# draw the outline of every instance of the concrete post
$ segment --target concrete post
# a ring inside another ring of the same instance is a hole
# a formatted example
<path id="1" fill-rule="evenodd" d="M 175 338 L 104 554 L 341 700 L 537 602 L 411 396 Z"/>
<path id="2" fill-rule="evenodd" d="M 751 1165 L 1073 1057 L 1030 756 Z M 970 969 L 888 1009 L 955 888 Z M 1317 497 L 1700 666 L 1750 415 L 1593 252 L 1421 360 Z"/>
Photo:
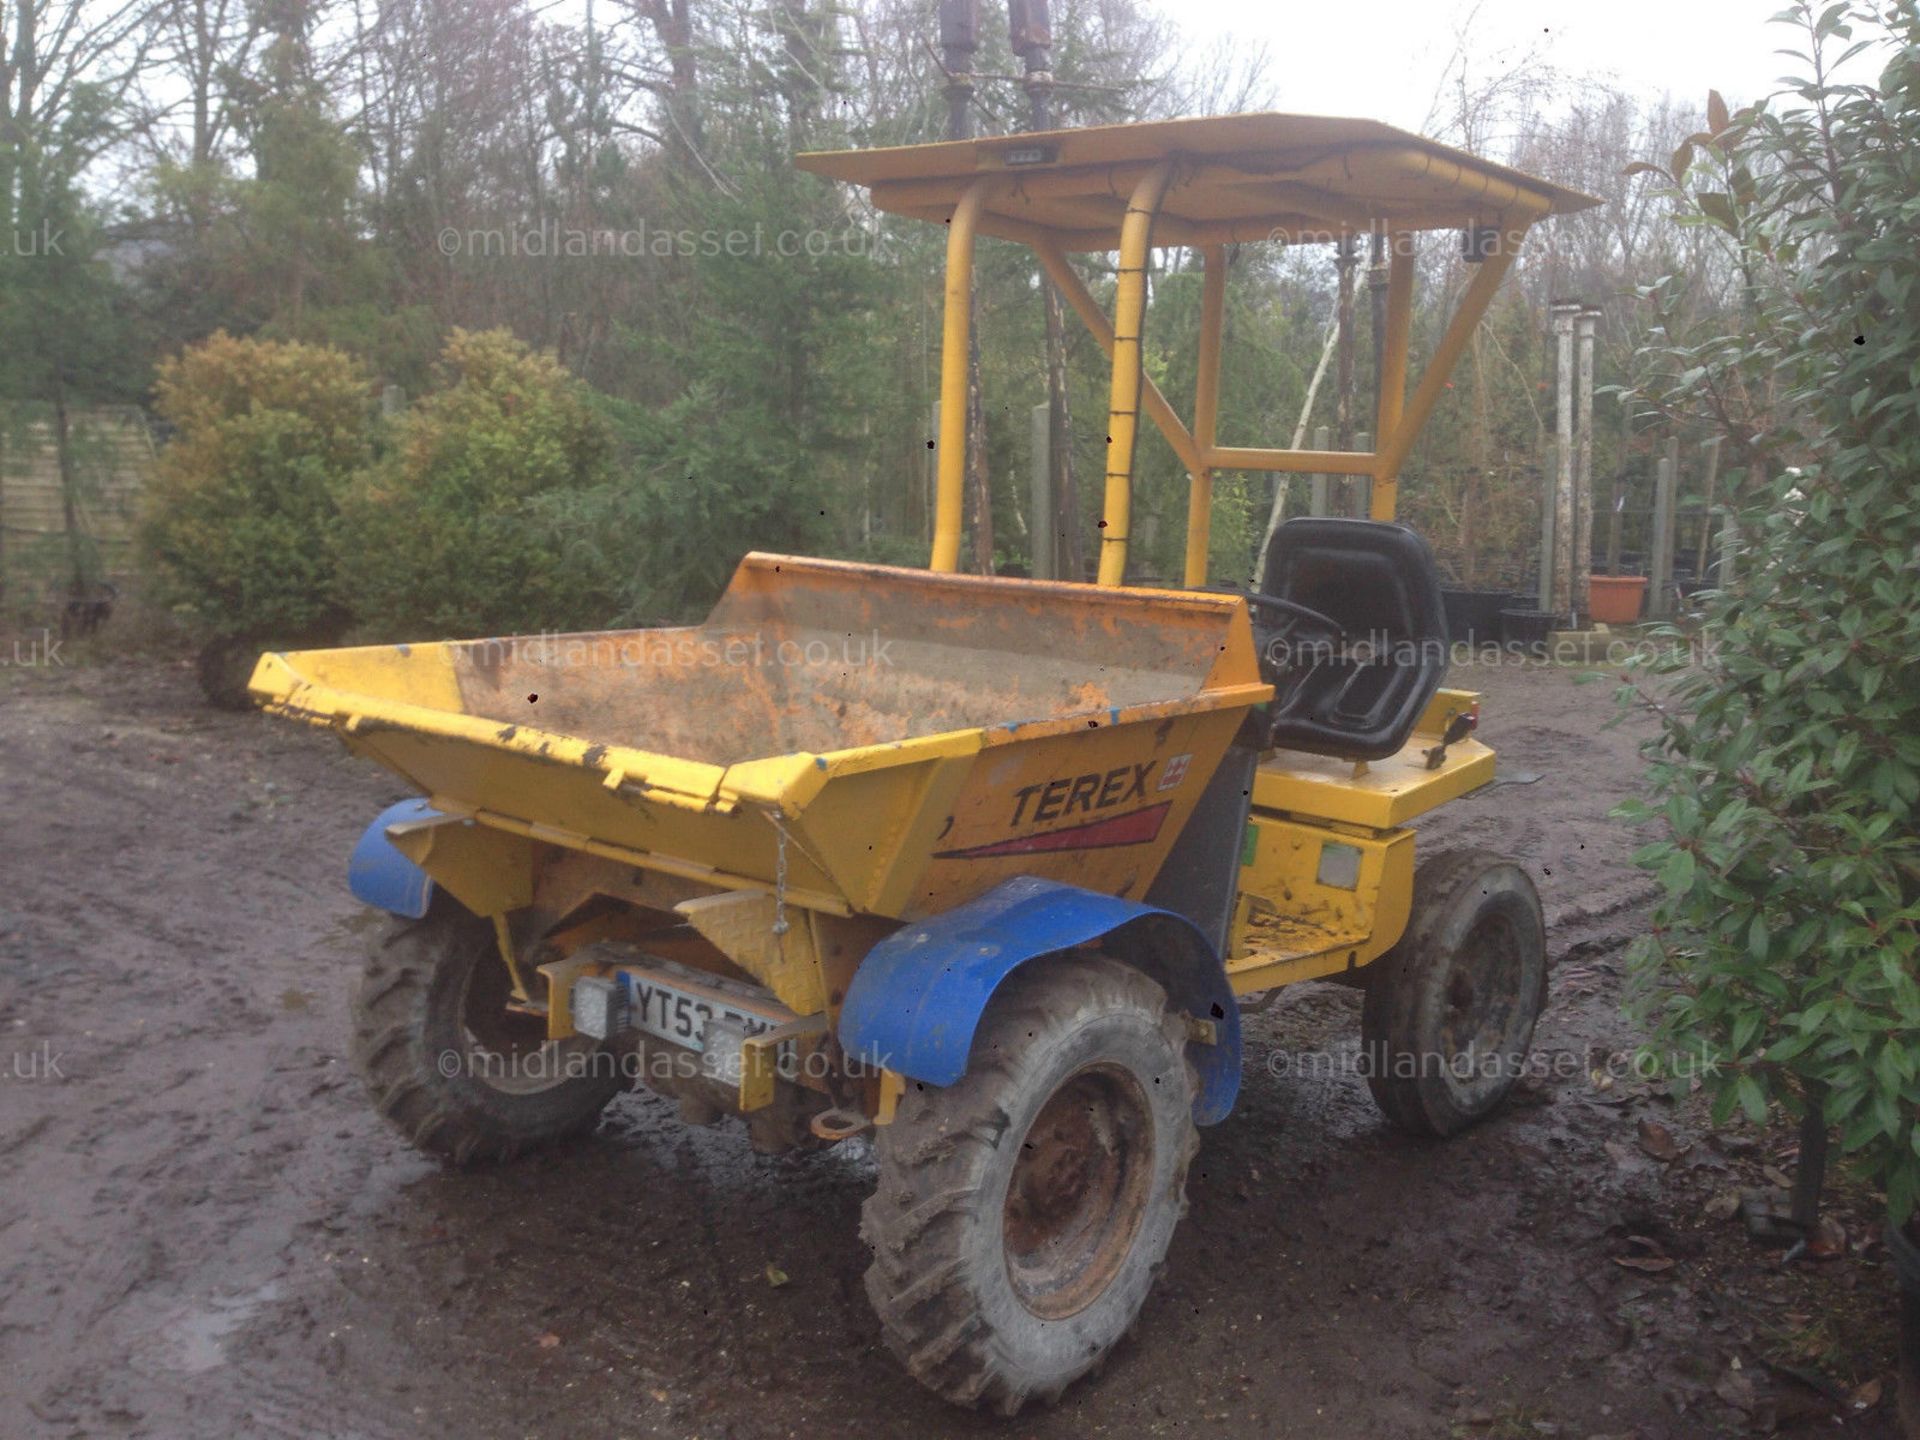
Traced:
<path id="1" fill-rule="evenodd" d="M 1556 465 L 1558 447 L 1555 439 L 1541 455 L 1541 532 L 1536 600 L 1537 608 L 1544 613 L 1552 610 L 1554 582 Z"/>
<path id="2" fill-rule="evenodd" d="M 1036 579 L 1058 579 L 1056 560 L 1059 538 L 1054 493 L 1051 447 L 1052 427 L 1052 406 L 1050 402 L 1034 406 L 1031 412 L 1030 515 L 1031 576 Z"/>
<path id="3" fill-rule="evenodd" d="M 1365 519 L 1371 516 L 1372 491 L 1373 481 L 1370 475 L 1352 478 L 1354 504 L 1353 515 L 1357 518 Z M 1353 449 L 1359 452 L 1368 452 L 1372 447 L 1372 436 L 1365 431 L 1354 434 Z"/>
<path id="4" fill-rule="evenodd" d="M 930 439 L 926 449 L 921 485 L 921 502 L 923 513 L 923 538 L 930 544 L 934 535 L 938 488 L 938 457 L 935 443 Z M 936 437 L 942 433 L 941 407 L 937 399 L 930 408 L 927 436 Z"/>
<path id="5" fill-rule="evenodd" d="M 1669 596 L 1669 614 L 1675 613 L 1672 595 L 1674 588 L 1674 568 L 1679 538 L 1679 504 L 1683 483 L 1680 461 L 1680 442 L 1677 435 L 1668 437 L 1664 453 L 1670 469 L 1670 484 L 1664 507 L 1664 522 L 1663 571 Z"/>
<path id="6" fill-rule="evenodd" d="M 1315 474 L 1310 477 L 1309 492 L 1309 514 L 1316 516 L 1325 516 L 1331 513 L 1329 492 L 1330 478 L 1327 474 Z M 1312 442 L 1314 449 L 1324 452 L 1331 447 L 1331 431 L 1327 425 L 1316 426 L 1313 432 Z M 1276 475 L 1276 484 L 1285 485 L 1289 479 L 1285 474 Z"/>
<path id="7" fill-rule="evenodd" d="M 1593 437 L 1592 430 L 1595 333 L 1599 310 L 1590 308 L 1581 311 L 1577 318 L 1576 418 L 1578 441 L 1576 460 L 1572 587 L 1572 610 L 1583 619 L 1590 614 L 1590 587 L 1594 510 L 1592 481 Z"/>
<path id="8" fill-rule="evenodd" d="M 1576 301 L 1555 302 L 1549 311 L 1556 342 L 1556 443 L 1552 500 L 1553 525 L 1550 563 L 1542 568 L 1551 570 L 1550 603 L 1545 607 L 1563 618 L 1572 612 L 1575 545 L 1574 336 L 1576 318 L 1583 307 Z"/>
<path id="9" fill-rule="evenodd" d="M 1649 583 L 1646 612 L 1649 619 L 1666 619 L 1672 616 L 1673 507 L 1676 489 L 1677 457 L 1672 453 L 1676 445 L 1670 442 L 1669 453 L 1658 462 L 1649 561 Z"/>
<path id="10" fill-rule="evenodd" d="M 1706 581 L 1713 517 L 1721 508 L 1717 503 L 1717 479 L 1722 439 L 1716 436 L 1706 442 L 1706 455 L 1702 488 L 1702 514 L 1695 560 L 1695 579 L 1703 585 Z"/>
<path id="11" fill-rule="evenodd" d="M 1617 470 L 1611 484 L 1611 508 L 1608 519 L 1608 534 L 1606 552 L 1606 567 L 1608 575 L 1619 575 L 1624 511 L 1628 486 L 1625 472 Z"/>

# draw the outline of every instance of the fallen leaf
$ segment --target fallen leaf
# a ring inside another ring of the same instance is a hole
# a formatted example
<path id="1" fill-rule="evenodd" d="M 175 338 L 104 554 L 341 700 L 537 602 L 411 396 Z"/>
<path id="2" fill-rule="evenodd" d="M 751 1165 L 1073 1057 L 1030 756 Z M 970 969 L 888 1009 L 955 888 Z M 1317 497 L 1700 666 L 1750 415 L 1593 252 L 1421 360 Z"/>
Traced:
<path id="1" fill-rule="evenodd" d="M 1847 1237 L 1844 1227 L 1832 1216 L 1822 1216 L 1817 1223 L 1814 1232 L 1808 1239 L 1808 1252 L 1817 1259 L 1828 1260 L 1844 1257 L 1847 1250 Z"/>
<path id="2" fill-rule="evenodd" d="M 1726 1221 L 1738 1214 L 1741 1206 L 1741 1193 L 1736 1189 L 1721 1192 L 1708 1201 L 1704 1209 L 1709 1218 L 1719 1221 Z"/>
<path id="3" fill-rule="evenodd" d="M 1790 1177 L 1776 1166 L 1770 1165 L 1762 1165 L 1762 1173 L 1769 1183 L 1782 1189 L 1790 1189 L 1792 1184 Z"/>
<path id="4" fill-rule="evenodd" d="M 1647 1273 L 1657 1273 L 1673 1268 L 1676 1263 L 1671 1257 L 1647 1255 L 1614 1256 L 1614 1263 L 1625 1268 Z"/>
<path id="5" fill-rule="evenodd" d="M 551 1331 L 541 1335 L 536 1342 L 540 1349 L 550 1349 L 557 1348 L 561 1342 L 559 1336 Z"/>
<path id="6" fill-rule="evenodd" d="M 1757 1390 L 1751 1374 L 1739 1369 L 1728 1369 L 1714 1386 L 1714 1394 L 1728 1405 L 1743 1411 L 1752 1411 L 1757 1401 Z"/>
<path id="7" fill-rule="evenodd" d="M 654 1389 L 649 1392 L 653 1400 L 657 1403 L 664 1404 L 668 1403 L 669 1397 L 668 1392 L 663 1389 Z"/>
<path id="8" fill-rule="evenodd" d="M 1602 1148 L 1615 1164 L 1623 1169 L 1631 1170 L 1639 1166 L 1643 1158 L 1635 1147 L 1624 1142 L 1608 1140 L 1603 1142 Z"/>
<path id="9" fill-rule="evenodd" d="M 790 1278 L 787 1273 L 775 1264 L 769 1263 L 766 1267 L 765 1274 L 768 1284 L 777 1289 L 788 1284 Z"/>
<path id="10" fill-rule="evenodd" d="M 1883 1384 L 1880 1378 L 1876 1377 L 1867 1381 L 1855 1389 L 1849 1398 L 1849 1402 L 1852 1408 L 1859 1410 L 1871 1409 L 1880 1402 L 1883 1392 Z"/>
<path id="11" fill-rule="evenodd" d="M 1848 1402 L 1849 1394 L 1840 1384 L 1813 1368 L 1793 1365 L 1773 1360 L 1765 1360 L 1766 1367 L 1775 1374 L 1792 1380 L 1824 1398 L 1830 1403 L 1843 1405 Z"/>
<path id="12" fill-rule="evenodd" d="M 1638 1127 L 1639 1144 L 1642 1151 L 1651 1157 L 1664 1163 L 1670 1163 L 1684 1154 L 1686 1147 L 1680 1146 L 1666 1126 L 1655 1121 L 1642 1120 Z"/>

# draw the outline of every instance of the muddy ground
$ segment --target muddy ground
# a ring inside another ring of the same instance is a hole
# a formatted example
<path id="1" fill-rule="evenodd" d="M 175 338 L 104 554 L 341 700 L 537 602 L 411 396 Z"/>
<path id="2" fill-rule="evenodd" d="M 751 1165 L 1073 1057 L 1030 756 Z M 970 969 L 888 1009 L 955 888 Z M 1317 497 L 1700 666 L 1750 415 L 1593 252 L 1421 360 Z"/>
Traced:
<path id="1" fill-rule="evenodd" d="M 1708 1137 L 1695 1114 L 1606 1069 L 1635 1038 L 1618 1012 L 1620 946 L 1644 925 L 1649 885 L 1628 863 L 1634 839 L 1605 814 L 1636 781 L 1634 730 L 1604 728 L 1612 692 L 1546 667 L 1455 674 L 1488 692 L 1485 731 L 1514 777 L 1431 818 L 1421 843 L 1487 845 L 1523 859 L 1545 896 L 1556 970 L 1539 1041 L 1545 1076 L 1495 1123 L 1439 1146 L 1388 1130 L 1339 1058 L 1354 1046 L 1358 997 L 1342 988 L 1299 987 L 1250 1025 L 1244 1098 L 1235 1117 L 1205 1135 L 1183 1229 L 1134 1339 L 1056 1409 L 1006 1424 L 952 1411 L 922 1393 L 880 1349 L 864 1296 L 856 1218 L 871 1170 L 859 1143 L 803 1159 L 755 1158 L 737 1126 L 690 1132 L 651 1096 L 623 1098 L 591 1141 L 490 1173 L 448 1173 L 408 1152 L 370 1111 L 343 1060 L 347 1002 L 367 921 L 343 885 L 350 843 L 397 788 L 317 733 L 202 708 L 184 667 L 62 656 L 65 663 L 0 669 L 0 1436 L 798 1436 L 805 1435 L 1692 1436 L 1783 1431 L 1891 1435 L 1890 1280 L 1861 1207 L 1835 1260 L 1786 1267 L 1723 1215 L 1731 1193 L 1789 1160 L 1780 1134 Z"/>

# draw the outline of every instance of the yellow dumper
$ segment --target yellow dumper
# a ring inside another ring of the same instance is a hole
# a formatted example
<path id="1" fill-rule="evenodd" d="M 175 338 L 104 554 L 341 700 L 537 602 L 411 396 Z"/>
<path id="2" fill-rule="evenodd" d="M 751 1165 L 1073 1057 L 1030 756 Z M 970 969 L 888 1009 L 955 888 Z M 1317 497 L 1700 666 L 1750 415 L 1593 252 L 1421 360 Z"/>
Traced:
<path id="1" fill-rule="evenodd" d="M 1445 1135 L 1493 1111 L 1523 1067 L 1545 986 L 1542 912 L 1524 871 L 1481 851 L 1414 859 L 1412 819 L 1492 779 L 1475 696 L 1443 687 L 1449 644 L 1431 552 L 1392 517 L 1399 467 L 1530 223 L 1588 199 L 1371 122 L 1254 114 L 801 158 L 804 167 L 870 188 L 878 208 L 949 225 L 938 519 L 929 571 L 750 553 L 700 626 L 267 654 L 251 686 L 268 710 L 329 728 L 421 792 L 375 820 L 351 857 L 353 893 L 395 918 L 373 950 L 355 1005 L 353 1053 L 382 1113 L 419 1147 L 458 1162 L 497 1160 L 588 1127 L 616 1093 L 637 1084 L 676 1098 L 690 1122 L 738 1115 L 762 1149 L 871 1139 L 880 1179 L 865 1212 L 870 1291 L 888 1342 L 920 1380 L 952 1400 L 1014 1412 L 1090 1370 L 1135 1320 L 1179 1218 L 1198 1129 L 1230 1113 L 1241 1075 L 1240 997 L 1311 977 L 1364 985 L 1362 1066 L 1382 1109 L 1409 1130 Z M 1114 361 L 1098 585 L 958 575 L 970 262 L 979 234 L 1026 243 Z M 1214 432 L 1228 245 L 1377 233 L 1391 258 L 1376 450 L 1326 453 L 1221 446 Z M 1253 589 L 1204 589 L 1212 475 L 1227 469 L 1342 473 L 1369 485 L 1371 519 L 1307 518 L 1279 527 Z M 1186 590 L 1125 588 L 1134 426 L 1142 413 L 1159 425 L 1192 472 Z M 1142 372 L 1146 266 L 1153 246 L 1191 246 L 1206 266 L 1199 389 L 1189 427 Z M 1410 396 L 1406 392 L 1415 230 L 1460 230 L 1478 272 Z M 1074 249 L 1120 252 L 1111 319 L 1066 259 Z"/>

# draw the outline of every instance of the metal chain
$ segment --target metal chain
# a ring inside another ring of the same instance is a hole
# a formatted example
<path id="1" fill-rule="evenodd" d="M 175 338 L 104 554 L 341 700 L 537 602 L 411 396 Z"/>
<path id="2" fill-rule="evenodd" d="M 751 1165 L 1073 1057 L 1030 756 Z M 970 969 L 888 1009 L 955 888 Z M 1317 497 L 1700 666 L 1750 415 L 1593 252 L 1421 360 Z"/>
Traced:
<path id="1" fill-rule="evenodd" d="M 769 813 L 776 832 L 775 917 L 771 932 L 776 936 L 784 936 L 789 931 L 789 923 L 786 917 L 785 895 L 788 869 L 787 851 L 789 838 L 785 827 L 777 813 Z"/>

